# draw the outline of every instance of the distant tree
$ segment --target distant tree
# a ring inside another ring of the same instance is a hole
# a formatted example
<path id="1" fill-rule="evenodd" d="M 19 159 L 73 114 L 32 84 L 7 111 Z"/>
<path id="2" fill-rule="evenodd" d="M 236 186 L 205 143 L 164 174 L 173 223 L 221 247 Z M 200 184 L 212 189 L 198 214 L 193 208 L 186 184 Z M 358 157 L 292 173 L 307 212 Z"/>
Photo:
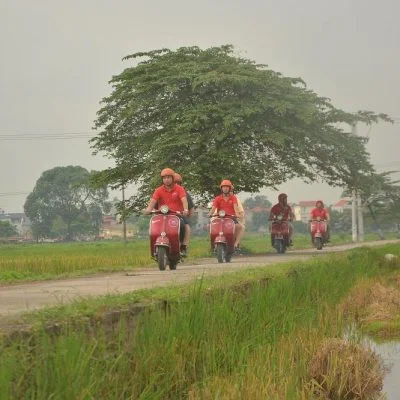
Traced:
<path id="1" fill-rule="evenodd" d="M 332 233 L 347 233 L 351 232 L 352 226 L 351 211 L 349 210 L 344 210 L 343 212 L 339 212 L 334 210 L 330 210 L 330 215 L 331 219 L 330 226 L 331 224 Z"/>
<path id="2" fill-rule="evenodd" d="M 398 232 L 400 232 L 400 180 L 393 180 L 391 176 L 398 171 L 388 171 L 381 173 L 373 173 L 358 180 L 357 185 L 357 189 L 361 196 L 364 209 L 367 211 L 379 235 L 383 240 L 382 223 L 388 223 L 397 227 Z M 351 196 L 351 190 L 344 191 L 345 196 Z"/>
<path id="3" fill-rule="evenodd" d="M 0 237 L 2 238 L 6 238 L 14 236 L 16 236 L 18 233 L 15 227 L 7 221 L 0 221 Z"/>
<path id="4" fill-rule="evenodd" d="M 258 231 L 262 227 L 268 227 L 268 222 L 269 210 L 272 204 L 267 198 L 266 196 L 262 195 L 256 195 L 245 199 L 243 203 L 244 208 L 252 211 L 252 217 L 249 226 L 248 230 L 253 231 Z"/>
<path id="5" fill-rule="evenodd" d="M 272 204 L 265 195 L 256 195 L 245 199 L 243 203 L 243 206 L 248 209 L 251 209 L 255 207 L 261 207 L 269 209 L 272 205 Z"/>
<path id="6" fill-rule="evenodd" d="M 322 178 L 331 184 L 349 186 L 355 169 L 362 175 L 373 171 L 365 145 L 365 140 L 341 128 L 361 121 L 368 124 L 389 119 L 386 115 L 369 112 L 348 113 L 334 107 L 329 99 L 319 96 L 307 87 L 303 79 L 286 77 L 251 60 L 237 56 L 231 45 L 203 49 L 196 47 L 183 47 L 174 51 L 163 49 L 129 55 L 124 58 L 134 64 L 111 79 L 112 93 L 103 100 L 94 126 L 99 132 L 91 142 L 95 153 L 103 152 L 115 161 L 115 167 L 107 169 L 97 176 L 97 182 L 111 184 L 115 189 L 132 182 L 139 186 L 138 193 L 129 200 L 127 210 L 137 210 L 146 203 L 154 187 L 160 184 L 159 172 L 168 165 L 185 176 L 187 189 L 201 200 L 207 201 L 217 193 L 221 179 L 233 178 L 237 191 L 255 192 L 265 186 L 273 187 L 295 177 L 310 181 Z"/>
<path id="7" fill-rule="evenodd" d="M 108 196 L 108 192 L 106 187 L 95 188 L 89 183 L 93 172 L 88 172 L 85 168 L 78 166 L 68 166 L 66 167 L 58 167 L 45 171 L 38 180 L 34 188 L 33 192 L 29 194 L 24 206 L 25 212 L 31 221 L 33 234 L 38 237 L 51 235 L 54 222 L 57 222 L 58 230 L 62 229 L 61 221 L 65 224 L 66 236 L 66 240 L 70 239 L 77 233 L 89 232 L 98 230 L 102 217 L 103 213 L 109 210 L 110 205 L 107 201 Z"/>

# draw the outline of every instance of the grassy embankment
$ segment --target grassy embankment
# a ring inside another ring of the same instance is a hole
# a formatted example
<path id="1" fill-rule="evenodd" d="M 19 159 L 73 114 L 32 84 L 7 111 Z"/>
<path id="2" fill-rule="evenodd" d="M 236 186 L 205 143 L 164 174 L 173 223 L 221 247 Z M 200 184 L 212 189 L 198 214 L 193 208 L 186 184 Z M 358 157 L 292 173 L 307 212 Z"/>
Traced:
<path id="1" fill-rule="evenodd" d="M 148 240 L 144 239 L 130 242 L 125 245 L 121 242 L 40 244 L 24 244 L 0 245 L 0 283 L 9 283 L 19 281 L 24 281 L 63 278 L 67 277 L 87 275 L 104 272 L 121 271 L 150 266 L 156 268 L 156 263 L 150 257 Z M 246 253 L 256 254 L 275 251 L 271 248 L 269 237 L 265 235 L 247 234 L 244 239 L 242 245 Z M 208 237 L 192 237 L 188 262 L 194 259 L 211 256 Z M 294 240 L 294 249 L 311 247 L 309 236 L 297 234 Z M 350 237 L 346 235 L 333 235 L 331 244 L 336 244 L 350 242 Z M 374 236 L 368 239 L 376 239 Z"/>
<path id="2" fill-rule="evenodd" d="M 88 399 L 95 398 L 178 399 L 182 398 L 197 399 L 314 399 L 318 391 L 328 393 L 332 399 L 357 398 L 344 396 L 345 384 L 350 382 L 352 393 L 379 390 L 382 371 L 373 366 L 374 380 L 362 374 L 367 366 L 361 363 L 349 369 L 340 364 L 340 355 L 330 360 L 328 372 L 323 381 L 317 381 L 321 371 L 316 371 L 321 357 L 318 352 L 325 339 L 341 337 L 345 323 L 341 305 L 352 288 L 361 280 L 393 278 L 397 265 L 383 262 L 383 254 L 388 252 L 400 255 L 399 246 L 387 246 L 377 249 L 362 248 L 349 253 L 316 259 L 286 270 L 285 274 L 271 278 L 268 270 L 256 269 L 257 281 L 232 287 L 227 282 L 216 290 L 209 278 L 189 287 L 190 294 L 173 302 L 164 310 L 154 309 L 141 316 L 134 324 L 124 319 L 114 326 L 94 325 L 83 329 L 68 327 L 59 335 L 51 337 L 42 330 L 33 335 L 29 341 L 25 337 L 1 345 L 0 398 L 29 398 Z M 370 366 L 375 359 L 367 355 L 366 363 Z"/>

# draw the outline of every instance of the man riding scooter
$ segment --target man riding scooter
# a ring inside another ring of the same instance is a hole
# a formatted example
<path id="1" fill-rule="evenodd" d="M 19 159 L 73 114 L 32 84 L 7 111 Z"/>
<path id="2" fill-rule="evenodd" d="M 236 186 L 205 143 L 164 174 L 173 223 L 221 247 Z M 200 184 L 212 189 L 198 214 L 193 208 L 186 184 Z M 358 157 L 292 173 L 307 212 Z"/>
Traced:
<path id="1" fill-rule="evenodd" d="M 190 226 L 186 217 L 189 215 L 189 210 L 186 192 L 181 186 L 174 182 L 174 176 L 175 172 L 170 168 L 166 168 L 161 171 L 161 176 L 163 184 L 155 190 L 146 209 L 142 210 L 144 214 L 150 214 L 157 203 L 159 209 L 163 205 L 167 205 L 169 209 L 174 212 L 178 212 L 182 215 L 181 219 L 184 226 L 184 235 L 181 247 L 181 251 L 184 256 L 186 256 L 190 237 Z"/>
<path id="2" fill-rule="evenodd" d="M 294 215 L 291 208 L 287 203 L 287 194 L 281 193 L 278 197 L 278 203 L 274 205 L 271 209 L 269 219 L 270 221 L 274 221 L 278 219 L 278 218 L 283 221 L 287 221 L 289 230 L 288 237 L 288 241 L 289 241 L 288 245 L 291 246 L 292 244 L 292 240 L 293 228 L 290 222 L 294 219 Z M 273 242 L 273 238 L 271 235 L 271 239 Z M 274 245 L 274 243 L 271 244 Z"/>

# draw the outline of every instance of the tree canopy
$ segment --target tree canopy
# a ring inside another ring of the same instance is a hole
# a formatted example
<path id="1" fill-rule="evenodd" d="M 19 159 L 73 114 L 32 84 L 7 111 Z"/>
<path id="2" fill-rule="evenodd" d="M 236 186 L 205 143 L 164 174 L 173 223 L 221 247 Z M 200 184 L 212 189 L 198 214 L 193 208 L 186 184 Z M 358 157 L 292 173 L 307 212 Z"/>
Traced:
<path id="1" fill-rule="evenodd" d="M 110 205 L 107 203 L 108 193 L 107 187 L 93 188 L 90 183 L 90 179 L 94 172 L 90 172 L 79 166 L 54 167 L 42 173 L 33 190 L 28 196 L 24 206 L 25 212 L 31 221 L 33 234 L 37 237 L 44 236 L 50 236 L 52 232 L 64 232 L 67 239 L 71 239 L 75 233 L 81 233 L 91 231 L 96 233 L 102 220 L 103 211 L 107 211 Z"/>
<path id="2" fill-rule="evenodd" d="M 162 167 L 171 167 L 184 176 L 187 188 L 194 194 L 205 200 L 216 194 L 222 179 L 231 178 L 237 191 L 256 192 L 264 186 L 274 187 L 290 179 L 297 177 L 309 182 L 322 179 L 333 185 L 349 186 L 353 181 L 354 171 L 363 174 L 373 171 L 365 145 L 365 139 L 352 134 L 350 127 L 360 121 L 368 124 L 390 119 L 385 115 L 366 111 L 351 113 L 335 108 L 328 98 L 321 97 L 308 88 L 302 79 L 287 77 L 253 61 L 236 55 L 231 45 L 203 49 L 196 47 L 183 47 L 174 51 L 163 49 L 129 55 L 123 58 L 133 64 L 111 79 L 112 91 L 102 102 L 95 124 L 98 134 L 90 141 L 95 153 L 102 152 L 115 161 L 115 166 L 104 171 L 96 177 L 99 182 L 119 187 L 131 182 L 139 186 L 138 194 L 130 199 L 130 208 L 141 206 L 160 181 L 159 174 Z"/>
<path id="3" fill-rule="evenodd" d="M 16 229 L 10 222 L 6 221 L 0 221 L 0 238 L 6 238 L 14 236 L 18 234 L 17 230 Z"/>

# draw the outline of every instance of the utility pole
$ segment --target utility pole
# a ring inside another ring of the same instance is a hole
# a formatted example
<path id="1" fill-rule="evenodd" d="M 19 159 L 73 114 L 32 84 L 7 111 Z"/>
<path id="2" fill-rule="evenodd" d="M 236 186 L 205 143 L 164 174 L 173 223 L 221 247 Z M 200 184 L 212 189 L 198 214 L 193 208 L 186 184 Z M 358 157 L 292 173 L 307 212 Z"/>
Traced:
<path id="1" fill-rule="evenodd" d="M 357 225 L 357 218 L 358 214 L 357 209 L 357 203 L 358 199 L 357 192 L 354 188 L 352 191 L 352 240 L 353 242 L 357 242 L 359 238 L 358 235 L 359 231 Z M 357 132 L 356 124 L 352 124 L 352 134 L 356 136 Z"/>
<path id="2" fill-rule="evenodd" d="M 352 241 L 357 243 L 358 239 L 357 218 L 357 198 L 356 191 L 354 188 L 352 191 Z"/>
<path id="3" fill-rule="evenodd" d="M 357 197 L 357 209 L 358 233 L 358 241 L 363 242 L 364 240 L 364 232 L 363 213 L 362 200 L 360 195 L 358 192 Z"/>
<path id="4" fill-rule="evenodd" d="M 122 193 L 123 211 L 122 217 L 123 227 L 123 232 L 124 244 L 126 245 L 127 242 L 126 227 L 125 202 L 125 186 L 122 186 Z"/>

